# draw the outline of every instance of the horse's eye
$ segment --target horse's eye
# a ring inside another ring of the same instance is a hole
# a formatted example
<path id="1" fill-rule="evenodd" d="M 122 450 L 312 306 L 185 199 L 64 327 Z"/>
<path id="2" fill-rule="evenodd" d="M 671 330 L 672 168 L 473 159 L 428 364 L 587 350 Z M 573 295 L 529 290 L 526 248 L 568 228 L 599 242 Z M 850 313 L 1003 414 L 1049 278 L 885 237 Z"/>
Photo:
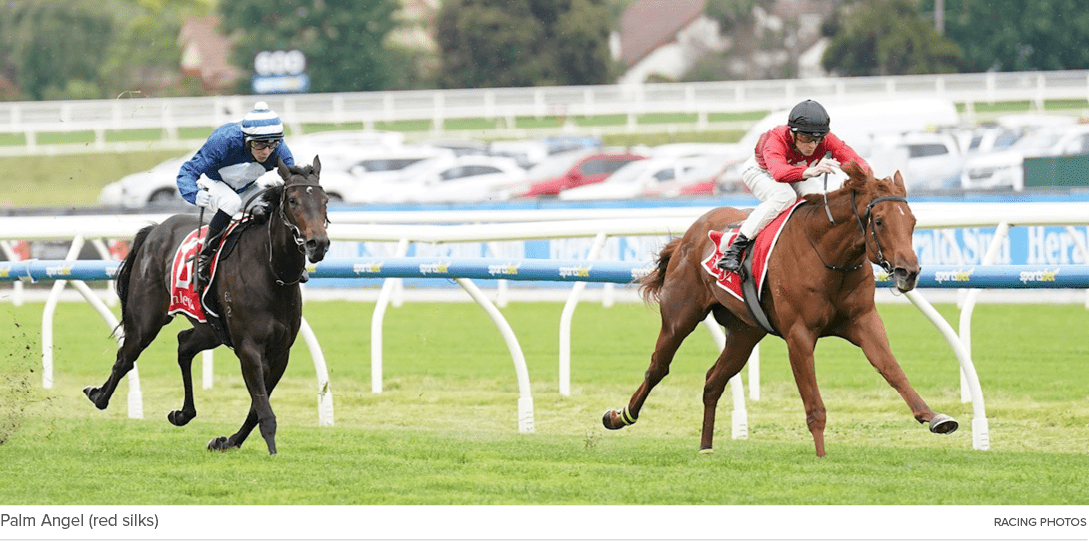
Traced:
<path id="1" fill-rule="evenodd" d="M 876 227 L 883 227 L 883 219 L 879 217 L 875 217 L 875 218 L 874 222 Z"/>

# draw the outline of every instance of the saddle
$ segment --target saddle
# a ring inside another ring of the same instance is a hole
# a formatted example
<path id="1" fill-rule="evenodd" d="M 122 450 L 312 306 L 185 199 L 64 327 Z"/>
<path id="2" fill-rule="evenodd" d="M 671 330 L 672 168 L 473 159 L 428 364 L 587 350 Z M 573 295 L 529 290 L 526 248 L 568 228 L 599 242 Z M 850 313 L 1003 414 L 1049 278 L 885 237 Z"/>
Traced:
<path id="1" fill-rule="evenodd" d="M 220 314 L 221 310 L 215 297 L 206 296 L 207 286 L 201 291 L 195 291 L 195 263 L 207 231 L 207 226 L 193 231 L 183 240 L 175 254 L 172 270 L 171 293 L 171 304 L 168 310 L 169 315 L 182 313 L 200 322 L 209 324 L 213 329 L 217 337 L 224 345 L 234 348 L 224 322 Z M 220 245 L 211 264 L 209 285 L 215 281 L 219 261 L 229 255 L 237 245 L 241 233 L 254 225 L 254 221 L 245 218 L 240 222 L 232 222 L 225 230 L 220 240 Z"/>
<path id="2" fill-rule="evenodd" d="M 727 231 L 709 231 L 708 236 L 715 248 L 702 264 L 704 270 L 716 277 L 717 285 L 745 304 L 754 320 L 769 334 L 780 335 L 771 323 L 761 303 L 761 293 L 767 274 L 770 257 L 782 229 L 790 216 L 805 200 L 799 199 L 794 205 L 774 219 L 757 237 L 752 245 L 744 254 L 741 273 L 737 274 L 719 269 L 716 265 L 723 251 L 723 247 L 728 247 L 739 231 L 738 224 L 731 225 Z"/>

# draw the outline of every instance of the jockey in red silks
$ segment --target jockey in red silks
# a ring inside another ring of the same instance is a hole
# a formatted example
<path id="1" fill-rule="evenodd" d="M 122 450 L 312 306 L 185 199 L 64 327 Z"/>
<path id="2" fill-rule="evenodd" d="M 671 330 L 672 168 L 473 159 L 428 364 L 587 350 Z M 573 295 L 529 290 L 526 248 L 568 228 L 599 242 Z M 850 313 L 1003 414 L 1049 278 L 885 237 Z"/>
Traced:
<path id="1" fill-rule="evenodd" d="M 778 215 L 789 208 L 802 195 L 798 182 L 832 172 L 842 163 L 853 159 L 866 170 L 870 167 L 852 148 L 830 132 L 830 118 L 823 106 L 812 100 L 806 100 L 794 106 L 789 115 L 787 125 L 779 126 L 768 131 L 758 139 L 753 156 L 742 167 L 742 181 L 761 202 L 740 226 L 740 232 L 716 265 L 721 269 L 737 273 L 741 269 L 744 251 L 749 248 L 760 231 Z"/>

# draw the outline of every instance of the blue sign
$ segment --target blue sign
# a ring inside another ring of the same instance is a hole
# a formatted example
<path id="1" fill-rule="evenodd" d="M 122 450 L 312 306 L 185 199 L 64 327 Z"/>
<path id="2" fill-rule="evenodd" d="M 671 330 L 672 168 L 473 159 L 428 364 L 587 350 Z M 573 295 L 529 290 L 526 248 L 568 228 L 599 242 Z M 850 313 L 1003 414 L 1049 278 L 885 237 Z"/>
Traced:
<path id="1" fill-rule="evenodd" d="M 287 93 L 303 93 L 309 91 L 310 81 L 307 73 L 292 75 L 255 75 L 252 80 L 252 86 L 254 94 Z"/>

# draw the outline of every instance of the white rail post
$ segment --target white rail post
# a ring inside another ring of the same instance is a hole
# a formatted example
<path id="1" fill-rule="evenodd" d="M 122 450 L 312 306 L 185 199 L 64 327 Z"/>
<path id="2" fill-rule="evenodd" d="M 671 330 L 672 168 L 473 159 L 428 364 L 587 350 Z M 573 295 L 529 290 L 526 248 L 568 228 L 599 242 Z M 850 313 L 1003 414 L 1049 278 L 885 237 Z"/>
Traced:
<path id="1" fill-rule="evenodd" d="M 319 426 L 330 426 L 334 425 L 333 397 L 329 380 L 328 372 L 323 352 L 313 331 L 304 316 L 301 321 L 300 332 L 308 347 L 314 364 L 317 382 L 317 399 Z"/>
<path id="2" fill-rule="evenodd" d="M 471 280 L 464 278 L 455 279 L 486 312 L 499 329 L 511 354 L 515 369 L 519 389 L 518 410 L 517 416 L 519 432 L 524 433 L 531 433 L 535 431 L 533 403 L 529 376 L 523 352 L 517 339 L 512 329 L 501 313 L 487 297 Z"/>
<path id="3" fill-rule="evenodd" d="M 973 437 L 973 449 L 984 450 L 989 450 L 989 433 L 988 422 L 985 411 L 983 395 L 971 357 L 956 333 L 948 323 L 916 289 L 905 293 L 908 298 L 940 331 L 952 348 L 960 364 L 961 370 L 968 380 L 968 386 L 972 397 L 973 411 L 972 431 Z"/>
<path id="4" fill-rule="evenodd" d="M 732 438 L 736 440 L 746 440 L 748 426 L 742 379 L 740 372 L 729 380 L 733 402 L 731 433 Z M 724 350 L 727 337 L 723 330 L 710 314 L 703 322 L 705 326 L 710 332 L 720 350 Z"/>
<path id="5" fill-rule="evenodd" d="M 42 325 L 42 337 L 43 387 L 47 389 L 53 389 L 53 322 L 56 306 L 67 282 L 66 280 L 56 280 L 47 299 L 43 312 Z M 75 260 L 84 245 L 84 236 L 76 234 L 66 256 L 66 260 Z"/>
<path id="6" fill-rule="evenodd" d="M 372 315 L 371 330 L 371 371 L 372 393 L 382 393 L 383 352 L 383 323 L 386 310 L 390 302 L 390 297 L 398 279 L 388 279 L 384 281 Z M 408 238 L 403 238 L 399 241 L 396 251 L 396 256 L 400 257 L 407 254 L 409 243 Z"/>
<path id="7" fill-rule="evenodd" d="M 960 340 L 967 354 L 971 357 L 971 318 L 978 298 L 981 293 L 982 289 L 969 289 L 960 310 L 958 333 Z M 995 234 L 981 262 L 982 266 L 993 265 L 1003 244 L 1009 233 L 1010 225 L 1007 221 L 1001 221 L 996 228 Z M 961 402 L 966 403 L 971 401 L 971 393 L 967 375 L 962 367 L 960 375 Z"/>
<path id="8" fill-rule="evenodd" d="M 573 287 L 564 306 L 561 316 L 559 331 L 559 394 L 566 396 L 570 396 L 571 333 L 573 314 L 582 293 L 586 286 L 586 282 L 576 282 Z M 587 256 L 587 260 L 597 260 L 605 244 L 606 236 L 604 232 L 599 232 L 596 236 Z"/>

